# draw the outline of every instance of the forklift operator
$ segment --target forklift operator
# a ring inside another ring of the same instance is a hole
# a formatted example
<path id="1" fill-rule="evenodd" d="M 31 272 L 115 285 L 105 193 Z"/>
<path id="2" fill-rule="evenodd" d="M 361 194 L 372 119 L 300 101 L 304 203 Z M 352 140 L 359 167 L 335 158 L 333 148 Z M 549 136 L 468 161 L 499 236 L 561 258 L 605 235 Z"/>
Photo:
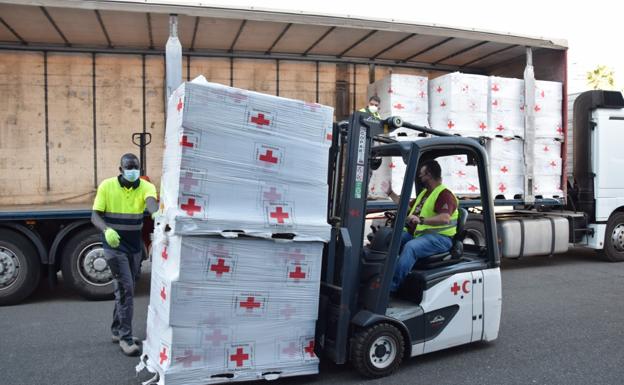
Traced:
<path id="1" fill-rule="evenodd" d="M 456 232 L 458 214 L 458 201 L 455 195 L 442 184 L 441 168 L 438 162 L 434 160 L 429 160 L 422 165 L 418 174 L 418 184 L 424 187 L 410 207 L 401 241 L 401 250 L 396 266 L 391 287 L 391 292 L 397 291 L 406 275 L 410 272 L 417 260 L 436 254 L 448 251 L 452 245 L 452 239 Z M 398 201 L 399 197 L 393 191 L 390 185 L 388 194 L 392 200 Z"/>

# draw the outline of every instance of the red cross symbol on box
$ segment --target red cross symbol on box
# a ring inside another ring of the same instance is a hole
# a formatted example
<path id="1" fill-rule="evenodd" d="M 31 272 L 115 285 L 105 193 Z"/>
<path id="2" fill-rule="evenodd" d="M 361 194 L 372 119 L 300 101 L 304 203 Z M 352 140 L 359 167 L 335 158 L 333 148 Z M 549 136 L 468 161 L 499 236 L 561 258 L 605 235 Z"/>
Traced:
<path id="1" fill-rule="evenodd" d="M 305 256 L 301 251 L 301 249 L 294 249 L 293 251 L 286 253 L 286 257 L 288 261 L 293 261 L 297 264 L 301 263 L 305 258 Z"/>
<path id="2" fill-rule="evenodd" d="M 441 93 L 443 90 L 441 86 L 438 86 L 436 90 L 438 93 Z"/>
<path id="3" fill-rule="evenodd" d="M 441 107 L 445 107 L 446 105 L 445 101 L 443 99 L 442 102 L 440 104 Z"/>
<path id="4" fill-rule="evenodd" d="M 177 111 L 179 112 L 181 111 L 183 107 L 183 103 L 181 98 L 179 98 L 179 101 L 176 107 Z"/>
<path id="5" fill-rule="evenodd" d="M 267 125 L 269 125 L 271 120 L 265 119 L 265 115 L 262 113 L 258 113 L 258 115 L 256 116 L 252 116 L 250 120 L 251 120 L 251 122 L 256 124 L 260 126 Z"/>
<path id="6" fill-rule="evenodd" d="M 210 250 L 210 254 L 211 252 L 214 256 L 221 257 L 227 257 L 230 255 L 229 254 L 228 250 L 226 250 L 223 244 L 219 243 L 216 248 Z"/>
<path id="7" fill-rule="evenodd" d="M 282 199 L 282 195 L 277 191 L 276 187 L 270 187 L 269 191 L 263 193 L 264 199 L 269 201 L 272 202 L 277 201 Z"/>
<path id="8" fill-rule="evenodd" d="M 294 357 L 298 352 L 298 350 L 295 342 L 290 342 L 289 346 L 283 349 L 282 348 L 282 353 L 286 354 L 290 357 Z"/>
<path id="9" fill-rule="evenodd" d="M 253 297 L 247 297 L 246 301 L 239 302 L 240 307 L 242 307 L 246 308 L 247 312 L 253 312 L 253 308 L 258 308 L 262 307 L 260 302 L 255 302 L 255 298 Z"/>
<path id="10" fill-rule="evenodd" d="M 521 111 L 524 111 L 525 110 L 525 106 L 523 105 L 521 105 L 520 108 Z"/>
<path id="11" fill-rule="evenodd" d="M 507 173 L 509 171 L 507 167 L 506 166 L 502 166 L 500 169 L 501 172 L 503 173 Z"/>
<path id="12" fill-rule="evenodd" d="M 293 315 L 296 314 L 296 309 L 289 304 L 287 304 L 285 308 L 282 309 L 280 313 L 286 320 L 290 320 Z"/>
<path id="13" fill-rule="evenodd" d="M 499 186 L 499 190 L 502 192 L 500 193 L 504 193 L 507 189 L 506 187 L 502 182 Z"/>
<path id="14" fill-rule="evenodd" d="M 404 106 L 400 103 L 398 103 L 394 105 L 394 108 L 401 110 L 405 108 L 405 106 Z"/>
<path id="15" fill-rule="evenodd" d="M 212 342 L 212 345 L 217 345 L 222 342 L 226 342 L 228 339 L 227 335 L 222 334 L 220 329 L 217 329 L 210 335 L 205 336 L 205 340 L 208 341 Z"/>
<path id="16" fill-rule="evenodd" d="M 315 345 L 314 340 L 310 340 L 308 344 L 304 349 L 305 353 L 309 354 L 310 357 L 315 357 L 314 349 Z"/>
<path id="17" fill-rule="evenodd" d="M 461 177 L 466 176 L 466 173 L 463 171 L 461 170 L 457 172 L 457 176 Z"/>
<path id="18" fill-rule="evenodd" d="M 535 112 L 539 112 L 541 109 L 541 107 L 540 106 L 536 104 L 534 108 Z"/>
<path id="19" fill-rule="evenodd" d="M 371 192 L 374 192 L 376 189 L 374 185 L 370 188 Z"/>
<path id="20" fill-rule="evenodd" d="M 184 356 L 175 358 L 175 361 L 179 362 L 183 362 L 183 367 L 191 367 L 193 362 L 195 362 L 200 361 L 201 357 L 201 356 L 197 355 L 193 355 L 193 351 L 191 350 L 185 350 L 184 355 Z"/>
<path id="21" fill-rule="evenodd" d="M 333 138 L 333 134 L 331 133 L 327 133 L 326 135 L 326 139 L 327 141 L 331 141 Z"/>
<path id="22" fill-rule="evenodd" d="M 462 86 L 461 90 L 464 92 L 467 92 L 469 88 L 469 86 L 467 85 L 463 85 L 465 86 Z"/>
<path id="23" fill-rule="evenodd" d="M 236 362 L 236 366 L 238 367 L 243 366 L 244 361 L 248 360 L 250 356 L 246 353 L 244 353 L 244 349 L 242 348 L 237 348 L 236 353 L 236 354 L 230 356 L 230 361 Z"/>
<path id="24" fill-rule="evenodd" d="M 168 357 L 166 353 L 167 351 L 166 347 L 163 347 L 163 348 L 159 355 L 160 360 L 159 362 L 161 366 L 166 360 L 167 362 L 168 358 Z"/>
<path id="25" fill-rule="evenodd" d="M 497 130 L 501 132 L 505 130 L 505 127 L 501 124 L 499 124 L 496 128 Z"/>
<path id="26" fill-rule="evenodd" d="M 562 134 L 563 132 L 563 130 L 561 126 L 557 126 L 556 130 L 558 134 Z"/>
<path id="27" fill-rule="evenodd" d="M 540 94 L 541 97 L 544 98 L 545 98 L 545 93 L 543 89 Z"/>
<path id="28" fill-rule="evenodd" d="M 162 287 L 160 293 L 160 297 L 161 297 L 164 302 L 167 298 L 166 293 L 165 287 Z"/>
<path id="29" fill-rule="evenodd" d="M 186 212 L 189 216 L 194 216 L 194 213 L 198 213 L 202 210 L 201 206 L 196 205 L 195 202 L 196 202 L 194 198 L 189 198 L 186 204 L 183 204 L 180 206 L 182 210 Z"/>
<path id="30" fill-rule="evenodd" d="M 230 266 L 225 265 L 225 261 L 223 258 L 219 258 L 217 264 L 213 264 L 210 266 L 210 270 L 216 273 L 217 277 L 221 277 L 224 273 L 226 273 L 230 272 Z"/>
<path id="31" fill-rule="evenodd" d="M 476 192 L 478 189 L 475 185 L 471 184 L 470 185 L 468 188 L 468 190 L 472 192 Z"/>
<path id="32" fill-rule="evenodd" d="M 166 246 L 162 251 L 161 256 L 163 260 L 167 260 L 168 259 L 167 248 Z"/>
<path id="33" fill-rule="evenodd" d="M 392 88 L 388 88 L 387 93 L 391 94 L 392 93 L 394 92 Z"/>
<path id="34" fill-rule="evenodd" d="M 302 272 L 301 266 L 296 266 L 295 271 L 290 272 L 288 277 L 295 280 L 304 279 L 306 278 L 306 274 L 303 270 Z"/>
<path id="35" fill-rule="evenodd" d="M 397 167 L 396 166 L 394 163 L 394 162 L 390 162 L 389 167 L 390 168 L 392 169 Z"/>
<path id="36" fill-rule="evenodd" d="M 420 97 L 423 98 L 424 98 L 426 94 L 425 93 L 424 91 L 421 91 L 419 94 Z"/>
<path id="37" fill-rule="evenodd" d="M 259 155 L 259 160 L 265 162 L 270 163 L 277 164 L 278 160 L 278 158 L 273 156 L 273 151 L 267 149 L 265 153 L 266 154 L 263 154 Z"/>
<path id="38" fill-rule="evenodd" d="M 496 98 L 492 103 L 493 106 L 498 106 L 498 101 Z"/>
<path id="39" fill-rule="evenodd" d="M 447 126 L 450 129 L 452 129 L 455 125 L 452 120 L 449 120 Z"/>
<path id="40" fill-rule="evenodd" d="M 494 83 L 492 87 L 492 91 L 495 91 L 496 92 L 500 90 L 500 89 L 497 83 Z"/>
<path id="41" fill-rule="evenodd" d="M 487 127 L 487 125 L 483 122 L 481 122 L 479 126 L 479 127 L 482 131 L 486 131 L 485 130 Z"/>
<path id="42" fill-rule="evenodd" d="M 193 178 L 193 174 L 190 172 L 186 172 L 184 176 L 185 177 L 180 178 L 184 190 L 187 191 L 191 190 L 192 187 L 198 185 L 198 180 L 194 179 Z"/>
<path id="43" fill-rule="evenodd" d="M 554 160 L 550 162 L 550 166 L 554 168 L 558 165 L 557 164 Z"/>
<path id="44" fill-rule="evenodd" d="M 270 217 L 277 220 L 277 223 L 281 224 L 285 223 L 284 220 L 285 219 L 289 218 L 289 214 L 286 212 L 284 212 L 282 207 L 278 206 L 277 208 L 276 206 L 276 211 L 270 213 Z"/>
<path id="45" fill-rule="evenodd" d="M 543 149 L 544 152 L 549 152 L 550 151 L 548 146 L 545 146 Z"/>
<path id="46" fill-rule="evenodd" d="M 185 135 L 183 135 L 180 144 L 184 147 L 194 148 L 194 144 L 193 143 L 188 141 L 188 137 Z"/>

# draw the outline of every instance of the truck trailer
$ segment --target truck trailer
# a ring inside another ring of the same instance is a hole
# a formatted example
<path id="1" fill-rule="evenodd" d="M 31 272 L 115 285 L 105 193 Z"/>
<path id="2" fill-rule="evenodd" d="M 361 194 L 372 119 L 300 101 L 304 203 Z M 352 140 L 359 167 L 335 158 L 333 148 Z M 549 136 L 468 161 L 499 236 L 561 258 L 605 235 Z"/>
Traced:
<path id="1" fill-rule="evenodd" d="M 131 139 L 132 133 L 151 134 L 152 142 L 146 150 L 144 175 L 149 175 L 158 186 L 164 136 L 166 55 L 164 47 L 170 33 L 170 18 L 175 14 L 182 51 L 181 76 L 187 80 L 201 74 L 212 82 L 334 106 L 336 121 L 340 121 L 367 103 L 367 85 L 390 74 L 413 74 L 432 78 L 452 72 L 524 78 L 528 62 L 534 68 L 533 78 L 563 83 L 562 128 L 567 133 L 567 46 L 565 41 L 397 21 L 246 9 L 211 7 L 186 4 L 44 0 L 40 1 L 0 1 L 3 28 L 0 37 L 0 81 L 6 106 L 0 113 L 2 158 L 0 208 L 0 304 L 18 303 L 31 294 L 44 275 L 54 282 L 58 271 L 63 270 L 63 280 L 89 299 L 111 298 L 112 280 L 102 258 L 99 236 L 88 220 L 97 183 L 116 172 L 119 155 L 136 150 Z M 586 179 L 578 180 L 569 191 L 565 172 L 561 179 L 562 196 L 552 200 L 533 196 L 494 200 L 495 206 L 511 206 L 515 211 L 497 214 L 502 255 L 519 257 L 535 254 L 524 241 L 539 226 L 544 226 L 545 244 L 561 238 L 564 227 L 569 242 L 605 251 L 610 260 L 620 260 L 624 249 L 617 241 L 622 227 L 622 198 L 617 198 L 617 178 L 607 178 L 601 154 L 615 142 L 615 137 L 592 128 L 573 143 L 587 145 L 588 134 L 593 141 L 584 158 Z M 619 112 L 611 94 L 600 94 L 584 115 L 595 116 L 597 125 L 618 123 L 608 115 Z M 478 244 L 485 239 L 479 209 L 474 199 L 461 202 L 470 209 L 466 242 Z M 377 201 L 367 204 L 368 212 L 396 209 L 390 202 Z M 508 238 L 517 227 L 526 238 Z M 567 164 L 564 142 L 562 154 L 564 171 Z M 606 159 L 617 160 L 617 152 Z"/>

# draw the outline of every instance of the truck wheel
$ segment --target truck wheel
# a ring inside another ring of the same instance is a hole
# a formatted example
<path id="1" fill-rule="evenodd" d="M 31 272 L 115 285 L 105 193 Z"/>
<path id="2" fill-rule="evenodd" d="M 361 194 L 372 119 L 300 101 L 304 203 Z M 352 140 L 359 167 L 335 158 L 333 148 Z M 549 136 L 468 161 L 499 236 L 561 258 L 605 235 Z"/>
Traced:
<path id="1" fill-rule="evenodd" d="M 27 297 L 34 291 L 38 284 L 41 272 L 41 265 L 35 248 L 29 240 L 20 234 L 16 232 L 4 229 L 0 229 L 0 305 L 6 305 L 15 304 Z"/>
<path id="2" fill-rule="evenodd" d="M 394 326 L 388 323 L 380 323 L 357 332 L 352 338 L 350 359 L 354 367 L 363 375 L 370 378 L 377 378 L 389 375 L 395 371 L 401 363 L 404 353 L 404 340 L 400 331 Z"/>
<path id="3" fill-rule="evenodd" d="M 620 262 L 624 261 L 624 212 L 616 212 L 609 218 L 605 235 L 605 240 L 603 253 L 607 260 L 614 262 Z"/>
<path id="4" fill-rule="evenodd" d="M 113 298 L 113 279 L 112 274 L 104 258 L 101 237 L 101 232 L 94 228 L 89 228 L 78 233 L 71 238 L 64 248 L 62 254 L 62 271 L 64 280 L 84 298 L 92 300 L 107 300 Z"/>
<path id="5" fill-rule="evenodd" d="M 485 227 L 483 221 L 480 219 L 470 219 L 466 222 L 465 229 L 465 237 L 463 243 L 466 244 L 475 245 L 485 247 L 486 245 Z"/>

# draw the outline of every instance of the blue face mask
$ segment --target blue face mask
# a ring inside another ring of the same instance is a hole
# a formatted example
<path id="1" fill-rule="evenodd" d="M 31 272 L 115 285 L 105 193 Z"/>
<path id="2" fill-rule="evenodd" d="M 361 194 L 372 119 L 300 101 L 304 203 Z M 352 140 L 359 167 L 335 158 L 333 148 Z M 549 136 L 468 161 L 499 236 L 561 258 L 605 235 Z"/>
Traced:
<path id="1" fill-rule="evenodd" d="M 123 178 L 130 182 L 135 182 L 140 176 L 140 170 L 135 169 L 131 169 L 129 170 L 123 169 Z"/>

